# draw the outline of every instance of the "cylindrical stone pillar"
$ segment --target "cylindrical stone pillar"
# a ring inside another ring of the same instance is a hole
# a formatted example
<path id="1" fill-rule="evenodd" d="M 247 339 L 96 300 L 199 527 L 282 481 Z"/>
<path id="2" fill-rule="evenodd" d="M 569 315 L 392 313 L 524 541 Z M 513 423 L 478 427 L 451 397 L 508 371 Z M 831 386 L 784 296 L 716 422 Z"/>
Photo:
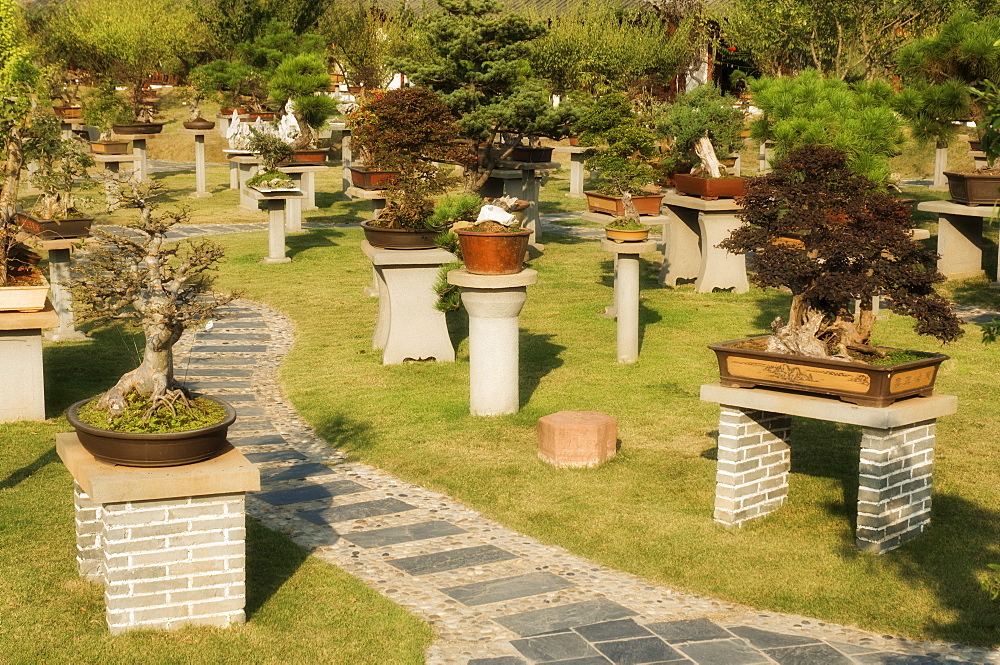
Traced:
<path id="1" fill-rule="evenodd" d="M 614 311 L 617 318 L 617 358 L 619 363 L 633 363 L 638 360 L 639 348 L 638 322 L 639 318 L 639 258 L 642 253 L 656 251 L 656 242 L 652 240 L 637 242 L 615 242 L 604 238 L 602 242 L 602 250 L 615 254 L 616 262 L 614 281 Z"/>
<path id="2" fill-rule="evenodd" d="M 194 147 L 195 161 L 196 190 L 192 197 L 206 197 L 212 195 L 207 190 L 206 164 L 205 149 L 205 132 L 196 132 L 194 136 L 195 143 Z"/>
<path id="3" fill-rule="evenodd" d="M 537 282 L 537 272 L 529 269 L 513 275 L 490 276 L 473 274 L 464 269 L 448 272 L 448 282 L 462 288 L 462 301 L 469 315 L 470 381 L 470 411 L 472 415 L 489 416 L 516 413 L 519 409 L 519 315 L 526 298 L 526 287 Z"/>

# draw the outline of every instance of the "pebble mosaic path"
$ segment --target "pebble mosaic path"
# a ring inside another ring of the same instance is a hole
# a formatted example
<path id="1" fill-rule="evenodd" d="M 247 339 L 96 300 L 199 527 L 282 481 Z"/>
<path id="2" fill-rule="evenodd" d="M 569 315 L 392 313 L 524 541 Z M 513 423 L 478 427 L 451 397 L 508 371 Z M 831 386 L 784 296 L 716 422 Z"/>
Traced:
<path id="1" fill-rule="evenodd" d="M 766 613 L 716 600 L 684 594 L 599 565 L 501 526 L 445 495 L 412 485 L 370 466 L 349 461 L 314 434 L 286 400 L 278 380 L 278 369 L 295 336 L 290 320 L 265 306 L 243 300 L 230 304 L 209 330 L 190 331 L 175 348 L 177 376 L 194 390 L 217 394 L 233 403 L 240 417 L 230 432 L 230 441 L 261 469 L 262 491 L 248 496 L 248 512 L 269 527 L 282 532 L 320 558 L 346 570 L 429 623 L 437 635 L 425 658 L 428 665 L 586 665 L 676 663 L 704 665 L 927 665 L 939 663 L 1000 664 L 1000 651 L 951 644 L 908 641 L 792 615 Z M 234 226 L 186 227 L 177 237 L 264 229 L 263 223 Z"/>

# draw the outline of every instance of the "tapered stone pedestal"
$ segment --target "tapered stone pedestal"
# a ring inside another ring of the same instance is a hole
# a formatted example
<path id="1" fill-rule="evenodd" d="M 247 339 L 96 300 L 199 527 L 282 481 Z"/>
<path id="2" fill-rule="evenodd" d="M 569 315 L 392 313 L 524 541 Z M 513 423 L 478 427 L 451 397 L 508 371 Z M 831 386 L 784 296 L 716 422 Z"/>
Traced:
<path id="1" fill-rule="evenodd" d="M 149 178 L 149 170 L 147 156 L 147 141 L 156 137 L 156 134 L 120 134 L 112 133 L 112 139 L 118 141 L 131 141 L 132 145 L 132 154 L 136 157 L 135 164 L 135 174 L 139 180 L 145 180 Z"/>
<path id="2" fill-rule="evenodd" d="M 41 312 L 24 313 L 18 312 L 0 312 L 0 423 L 19 421 L 45 421 L 45 403 L 42 346 L 42 330 L 59 327 L 59 318 L 49 301 Z"/>
<path id="3" fill-rule="evenodd" d="M 209 130 L 186 130 L 193 136 L 194 140 L 195 171 L 196 179 L 196 190 L 191 196 L 195 198 L 200 198 L 212 196 L 207 190 L 206 162 L 205 149 L 205 137 Z"/>
<path id="4" fill-rule="evenodd" d="M 268 214 L 268 255 L 260 262 L 265 264 L 286 263 L 292 261 L 285 254 L 286 207 L 290 201 L 302 199 L 302 193 L 286 191 L 276 192 L 262 192 L 249 188 L 244 188 L 243 195 L 256 202 L 262 202 Z"/>
<path id="5" fill-rule="evenodd" d="M 290 199 L 286 206 L 286 231 L 299 233 L 302 229 L 302 211 L 316 209 L 315 198 L 316 191 L 315 182 L 315 177 L 317 173 L 324 171 L 329 167 L 322 165 L 314 165 L 296 164 L 279 167 L 280 172 L 290 175 L 295 185 L 302 193 L 302 199 Z"/>
<path id="6" fill-rule="evenodd" d="M 639 242 L 626 242 L 618 243 L 604 238 L 601 242 L 602 250 L 611 253 L 615 256 L 614 285 L 614 314 L 617 320 L 617 358 L 619 363 L 635 363 L 638 359 L 639 345 L 638 321 L 639 317 L 639 260 L 641 254 L 656 251 L 657 243 L 651 240 Z"/>
<path id="7" fill-rule="evenodd" d="M 680 280 L 695 279 L 695 292 L 710 293 L 715 289 L 731 289 L 736 293 L 743 293 L 749 290 L 744 256 L 729 253 L 717 246 L 742 224 L 737 215 L 743 207 L 733 199 L 706 201 L 696 197 L 668 194 L 663 197 L 663 210 L 669 220 L 664 229 L 664 258 L 660 276 L 660 284 L 673 286 Z"/>
<path id="8" fill-rule="evenodd" d="M 569 192 L 567 196 L 575 198 L 585 198 L 584 190 L 585 172 L 584 164 L 585 158 L 584 154 L 588 149 L 587 147 L 575 146 L 555 148 L 556 151 L 564 152 L 570 154 L 570 181 Z"/>
<path id="9" fill-rule="evenodd" d="M 994 217 L 995 211 L 994 206 L 971 206 L 948 201 L 923 201 L 916 206 L 919 211 L 938 213 L 937 252 L 940 256 L 937 265 L 939 271 L 949 279 L 963 279 L 985 275 L 982 265 L 982 232 L 984 220 Z"/>
<path id="10" fill-rule="evenodd" d="M 46 331 L 43 336 L 46 341 L 84 341 L 90 338 L 75 328 L 71 292 L 65 283 L 71 278 L 72 260 L 72 248 L 84 243 L 86 239 L 55 239 L 53 240 L 34 240 L 30 242 L 32 247 L 46 251 L 48 255 L 49 269 L 50 295 L 52 305 L 59 319 L 59 325 Z"/>
<path id="11" fill-rule="evenodd" d="M 489 416 L 516 413 L 519 409 L 519 314 L 526 300 L 526 287 L 537 282 L 537 272 L 529 268 L 513 275 L 492 276 L 471 274 L 465 268 L 448 272 L 448 283 L 461 287 L 462 302 L 469 315 L 470 390 L 470 414 L 481 416 Z"/>

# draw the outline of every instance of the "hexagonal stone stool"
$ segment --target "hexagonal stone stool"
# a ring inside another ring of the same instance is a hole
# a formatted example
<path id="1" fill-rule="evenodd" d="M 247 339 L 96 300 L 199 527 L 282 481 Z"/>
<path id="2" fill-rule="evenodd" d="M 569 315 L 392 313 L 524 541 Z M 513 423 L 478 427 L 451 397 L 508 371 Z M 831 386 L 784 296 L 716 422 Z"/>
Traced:
<path id="1" fill-rule="evenodd" d="M 597 467 L 614 456 L 617 449 L 617 420 L 613 416 L 593 411 L 561 411 L 540 418 L 538 422 L 538 454 L 539 458 L 559 468 L 570 467 Z"/>

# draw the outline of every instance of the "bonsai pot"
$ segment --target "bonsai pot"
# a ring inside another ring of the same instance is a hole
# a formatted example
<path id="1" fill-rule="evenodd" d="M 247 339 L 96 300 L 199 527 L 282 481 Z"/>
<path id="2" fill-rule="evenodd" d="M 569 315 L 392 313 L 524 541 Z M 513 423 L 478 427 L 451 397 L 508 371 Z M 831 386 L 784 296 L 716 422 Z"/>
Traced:
<path id="1" fill-rule="evenodd" d="M 552 158 L 553 147 L 535 147 L 519 146 L 514 148 L 508 159 L 515 161 L 536 163 L 543 162 L 550 162 Z"/>
<path id="2" fill-rule="evenodd" d="M 1000 169 L 994 169 L 994 173 L 969 173 L 943 172 L 947 179 L 951 199 L 955 202 L 970 205 L 994 205 L 1000 198 Z"/>
<path id="3" fill-rule="evenodd" d="M 330 149 L 314 149 L 312 150 L 302 150 L 296 151 L 291 158 L 291 163 L 303 163 L 312 164 L 325 162 Z"/>
<path id="4" fill-rule="evenodd" d="M 268 112 L 248 112 L 247 115 L 250 120 L 254 120 L 259 119 L 267 121 L 273 120 L 275 117 L 275 112 Z"/>
<path id="5" fill-rule="evenodd" d="M 435 239 L 442 230 L 428 229 L 399 229 L 374 227 L 370 225 L 371 219 L 361 223 L 365 238 L 371 246 L 386 249 L 398 249 L 402 250 L 415 249 L 436 249 Z"/>
<path id="6" fill-rule="evenodd" d="M 53 106 L 53 110 L 56 116 L 64 120 L 78 120 L 82 118 L 82 107 L 78 106 Z"/>
<path id="7" fill-rule="evenodd" d="M 505 275 L 516 274 L 522 271 L 529 237 L 534 232 L 529 229 L 510 232 L 479 232 L 466 229 L 459 229 L 454 232 L 459 236 L 462 255 L 466 268 L 470 273 L 485 275 Z"/>
<path id="8" fill-rule="evenodd" d="M 589 211 L 594 212 L 610 214 L 616 217 L 623 217 L 625 213 L 622 197 L 602 194 L 594 191 L 585 192 Z M 633 196 L 632 201 L 640 215 L 659 215 L 663 196 L 662 194 Z"/>
<path id="9" fill-rule="evenodd" d="M 16 221 L 22 228 L 43 239 L 67 239 L 84 238 L 89 236 L 94 217 L 86 216 L 80 216 L 71 218 L 42 220 L 23 213 L 17 213 L 15 217 Z"/>
<path id="10" fill-rule="evenodd" d="M 725 386 L 751 388 L 757 386 L 765 386 L 815 394 L 836 396 L 843 401 L 863 406 L 880 407 L 889 406 L 901 398 L 931 395 L 938 368 L 949 356 L 942 354 L 922 354 L 925 358 L 893 365 L 873 365 L 792 355 L 740 347 L 765 337 L 734 340 L 708 345 L 716 353 L 720 372 L 720 382 Z"/>
<path id="11" fill-rule="evenodd" d="M 580 143 L 579 142 L 579 138 L 575 137 L 570 137 L 568 140 L 570 146 L 575 147 L 579 147 Z"/>
<path id="12" fill-rule="evenodd" d="M 129 135 L 156 134 L 161 133 L 164 123 L 155 123 L 149 122 L 147 123 L 139 123 L 123 125 L 113 125 L 112 129 L 115 134 L 124 135 Z"/>
<path id="13" fill-rule="evenodd" d="M 362 189 L 369 190 L 379 190 L 392 184 L 399 173 L 395 171 L 381 171 L 362 167 L 350 166 L 352 181 L 353 185 Z"/>
<path id="14" fill-rule="evenodd" d="M 224 107 L 219 110 L 221 115 L 231 116 L 235 110 L 239 116 L 246 115 L 247 109 L 243 107 Z"/>
<path id="15" fill-rule="evenodd" d="M 607 239 L 620 243 L 625 242 L 640 242 L 645 241 L 648 237 L 650 230 L 649 228 L 639 229 L 624 229 L 609 227 L 604 227 Z"/>
<path id="16" fill-rule="evenodd" d="M 128 141 L 96 141 L 90 143 L 91 151 L 96 154 L 115 155 L 128 153 Z"/>
<path id="17" fill-rule="evenodd" d="M 723 178 L 704 178 L 680 173 L 676 173 L 673 177 L 675 187 L 680 194 L 698 196 L 704 199 L 733 198 L 745 196 L 746 192 L 747 179 L 741 177 Z"/>
<path id="18" fill-rule="evenodd" d="M 103 429 L 81 422 L 77 410 L 94 398 L 90 398 L 75 403 L 67 409 L 66 417 L 74 428 L 83 447 L 101 461 L 113 464 L 138 467 L 157 467 L 176 466 L 198 462 L 217 456 L 227 447 L 227 430 L 236 418 L 236 412 L 230 404 L 213 397 L 205 397 L 223 406 L 227 415 L 219 423 L 199 429 L 172 433 L 126 433 Z"/>
<path id="19" fill-rule="evenodd" d="M 0 288 L 0 311 L 29 312 L 36 312 L 44 309 L 49 288 L 49 283 L 40 272 L 35 271 L 43 283 L 39 285 L 10 285 Z"/>
<path id="20" fill-rule="evenodd" d="M 192 130 L 209 130 L 214 128 L 216 124 L 215 122 L 199 117 L 195 119 L 183 122 L 183 126 L 187 129 Z"/>

